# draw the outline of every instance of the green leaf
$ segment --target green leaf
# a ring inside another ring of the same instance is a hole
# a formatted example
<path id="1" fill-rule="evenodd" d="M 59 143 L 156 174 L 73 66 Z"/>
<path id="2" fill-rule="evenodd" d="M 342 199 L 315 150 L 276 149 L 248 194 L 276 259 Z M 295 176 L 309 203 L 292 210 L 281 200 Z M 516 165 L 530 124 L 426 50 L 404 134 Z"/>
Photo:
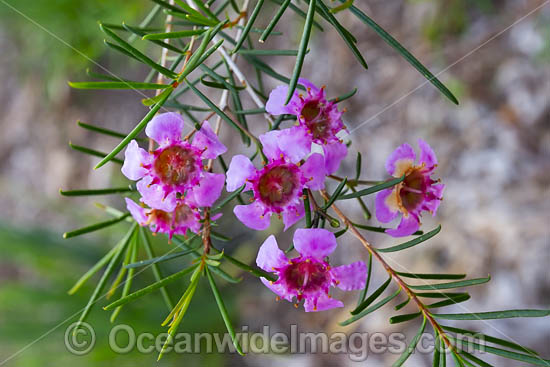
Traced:
<path id="1" fill-rule="evenodd" d="M 146 115 L 126 137 L 107 155 L 93 168 L 98 169 L 110 161 L 121 151 L 144 129 L 147 124 L 154 116 L 162 106 L 169 96 L 171 94 L 168 94 L 163 97 L 163 99 L 156 103 Z M 171 88 L 167 90 L 173 91 L 173 89 Z"/>
<path id="2" fill-rule="evenodd" d="M 302 196 L 303 194 L 304 207 L 306 223 L 306 228 L 311 228 L 312 224 L 311 205 L 309 198 L 308 190 L 307 189 L 303 189 Z"/>
<path id="3" fill-rule="evenodd" d="M 110 48 L 113 49 L 118 52 L 139 62 L 141 62 L 141 60 L 140 60 L 131 53 L 126 50 L 118 45 L 112 43 L 106 40 L 104 40 L 104 44 Z"/>
<path id="4" fill-rule="evenodd" d="M 389 324 L 395 324 L 409 321 L 414 319 L 422 315 L 422 313 L 420 312 L 415 312 L 417 313 L 406 314 L 395 316 L 390 318 L 389 322 L 391 323 Z"/>
<path id="5" fill-rule="evenodd" d="M 281 5 L 268 25 L 260 37 L 259 40 L 260 43 L 264 43 L 267 38 L 272 32 L 274 28 L 288 7 L 291 2 L 291 0 L 284 0 L 284 1 Z"/>
<path id="6" fill-rule="evenodd" d="M 445 280 L 458 279 L 462 279 L 466 277 L 466 274 L 427 274 L 415 273 L 395 272 L 399 275 L 403 277 L 421 279 L 430 279 Z"/>
<path id="7" fill-rule="evenodd" d="M 436 308 L 443 307 L 456 304 L 467 301 L 471 298 L 469 294 L 464 294 L 464 295 L 441 301 L 433 303 L 429 305 L 426 306 L 429 308 Z"/>
<path id="8" fill-rule="evenodd" d="M 157 40 L 149 40 L 153 43 L 161 47 L 179 54 L 181 55 L 179 56 L 183 55 L 188 48 L 189 45 L 185 45 L 184 49 L 183 50 L 178 48 L 173 45 L 163 41 Z M 147 33 L 139 29 L 126 24 L 127 23 L 123 23 L 123 27 L 139 37 L 143 37 Z"/>
<path id="9" fill-rule="evenodd" d="M 207 266 L 206 268 L 206 274 L 209 282 L 221 315 L 227 329 L 231 337 L 234 346 L 239 354 L 244 356 L 244 354 L 239 343 L 234 329 L 232 325 L 226 308 L 222 298 L 217 287 L 213 278 Z"/>
<path id="10" fill-rule="evenodd" d="M 355 179 L 356 181 L 359 180 L 361 174 L 362 168 L 362 156 L 360 152 L 357 152 L 356 163 L 356 172 Z"/>
<path id="11" fill-rule="evenodd" d="M 101 259 L 91 268 L 84 274 L 78 280 L 68 292 L 69 296 L 75 294 L 89 279 L 109 262 L 118 250 L 119 249 L 115 246 Z"/>
<path id="12" fill-rule="evenodd" d="M 127 135 L 122 133 L 108 129 L 89 124 L 79 121 L 77 121 L 77 125 L 82 128 L 102 134 L 114 137 L 121 138 L 123 138 Z"/>
<path id="13" fill-rule="evenodd" d="M 477 364 L 478 366 L 485 367 L 493 367 L 492 365 L 480 359 L 469 353 L 461 350 L 459 354 L 463 356 Z M 470 366 L 474 366 L 475 367 L 474 365 L 470 364 L 466 361 L 464 362 L 468 363 Z"/>
<path id="14" fill-rule="evenodd" d="M 173 72 L 158 64 L 125 41 L 121 38 L 115 33 L 101 23 L 100 24 L 100 28 L 104 33 L 108 35 L 116 41 L 123 48 L 131 54 L 140 61 L 156 70 L 158 72 L 172 79 L 176 79 L 178 75 Z"/>
<path id="15" fill-rule="evenodd" d="M 406 300 L 399 304 L 395 306 L 395 310 L 397 311 L 403 308 L 404 307 L 410 302 L 411 298 L 409 297 L 407 297 Z"/>
<path id="16" fill-rule="evenodd" d="M 485 342 L 488 342 L 506 347 L 530 354 L 537 355 L 539 354 L 533 350 L 507 340 L 505 340 L 484 334 L 476 331 L 472 331 L 444 325 L 440 325 L 444 330 L 457 333 L 457 334 L 461 334 L 469 336 L 474 336 L 479 338 Z"/>
<path id="17" fill-rule="evenodd" d="M 310 0 L 307 14 L 300 43 L 294 69 L 289 85 L 288 92 L 286 99 L 285 104 L 288 104 L 292 97 L 296 88 L 301 72 L 306 53 L 313 24 L 317 0 Z"/>
<path id="18" fill-rule="evenodd" d="M 435 336 L 435 343 L 433 359 L 432 367 L 439 367 L 440 363 L 440 358 L 441 353 L 440 340 L 439 336 L 436 331 Z"/>
<path id="19" fill-rule="evenodd" d="M 451 299 L 454 298 L 459 298 L 469 293 L 461 292 L 454 293 L 450 292 L 444 293 L 446 292 L 426 292 L 424 293 L 416 293 L 414 294 L 418 297 L 433 298 L 447 298 Z"/>
<path id="20" fill-rule="evenodd" d="M 500 319 L 504 319 L 524 317 L 545 317 L 550 315 L 550 310 L 518 309 L 520 310 L 507 310 L 490 312 L 470 313 L 446 314 L 433 314 L 434 317 L 443 319 L 454 320 L 481 320 Z"/>
<path id="21" fill-rule="evenodd" d="M 393 363 L 392 367 L 399 367 L 403 365 L 403 364 L 410 356 L 414 351 L 425 329 L 427 320 L 428 319 L 424 318 L 421 326 L 417 333 L 407 348 L 401 355 L 397 361 Z"/>
<path id="22" fill-rule="evenodd" d="M 297 56 L 299 51 L 295 50 L 275 49 L 271 50 L 263 49 L 241 49 L 236 53 L 245 55 L 266 56 Z"/>
<path id="23" fill-rule="evenodd" d="M 206 16 L 214 21 L 219 22 L 219 21 L 216 17 L 205 4 L 204 5 L 202 0 L 192 0 L 195 4 Z"/>
<path id="24" fill-rule="evenodd" d="M 234 199 L 239 196 L 241 192 L 245 189 L 246 185 L 244 185 L 232 193 L 223 200 L 217 206 L 212 209 L 212 212 L 215 212 L 221 209 L 222 208 Z"/>
<path id="25" fill-rule="evenodd" d="M 355 6 L 350 7 L 352 13 L 359 19 L 374 30 L 382 39 L 397 51 L 414 67 L 449 99 L 454 103 L 458 105 L 458 101 L 448 88 L 443 85 L 430 71 L 396 40 L 373 20 Z"/>
<path id="26" fill-rule="evenodd" d="M 129 269 L 127 275 L 126 280 L 125 280 L 121 297 L 124 297 L 128 295 L 130 291 L 134 276 L 135 269 Z M 131 249 L 128 250 L 130 254 L 129 262 L 135 262 L 137 258 L 137 247 L 138 243 L 137 238 L 132 244 Z M 110 322 L 113 323 L 118 316 L 122 309 L 122 306 L 118 306 L 113 312 L 110 319 Z"/>
<path id="27" fill-rule="evenodd" d="M 117 248 L 106 269 L 99 281 L 90 298 L 87 304 L 83 310 L 79 319 L 78 323 L 85 321 L 95 303 L 99 300 L 101 292 L 102 292 L 109 278 L 112 274 L 115 266 L 119 263 L 125 250 L 129 243 L 132 236 L 139 226 L 135 222 L 127 233 L 119 242 L 115 247 Z M 74 332 L 75 334 L 78 328 L 75 328 Z"/>
<path id="28" fill-rule="evenodd" d="M 455 364 L 455 367 L 465 367 L 462 361 L 462 357 L 461 359 L 454 351 L 451 351 L 451 356 Z"/>
<path id="29" fill-rule="evenodd" d="M 380 249 L 376 249 L 376 251 L 385 253 L 392 252 L 400 251 L 414 246 L 426 241 L 434 236 L 439 233 L 441 229 L 441 224 L 437 228 L 412 240 L 406 242 L 399 245 L 394 246 Z"/>
<path id="30" fill-rule="evenodd" d="M 191 250 L 181 251 L 173 253 L 168 253 L 164 255 L 145 260 L 143 260 L 125 265 L 125 267 L 129 269 L 134 268 L 146 266 L 153 264 L 156 264 L 184 256 L 189 254 L 195 250 L 193 249 Z"/>
<path id="31" fill-rule="evenodd" d="M 128 187 L 112 188 L 101 189 L 83 190 L 71 190 L 65 191 L 61 190 L 59 191 L 61 195 L 70 197 L 75 196 L 88 196 L 101 195 L 114 194 L 125 193 L 134 191 L 129 185 Z"/>
<path id="32" fill-rule="evenodd" d="M 371 277 L 372 271 L 372 253 L 369 252 L 369 259 L 367 267 L 367 275 L 366 279 L 365 286 L 361 291 L 360 295 L 358 299 L 357 306 L 355 307 L 359 307 L 364 300 L 367 294 Z"/>
<path id="33" fill-rule="evenodd" d="M 266 113 L 265 108 L 257 108 L 257 109 L 239 110 L 232 111 L 236 114 L 239 115 L 264 114 Z"/>
<path id="34" fill-rule="evenodd" d="M 392 294 L 375 304 L 365 309 L 361 312 L 344 321 L 339 323 L 339 325 L 344 326 L 348 325 L 375 311 L 380 308 L 386 304 L 394 298 L 401 292 L 401 288 L 399 288 L 396 292 Z"/>
<path id="35" fill-rule="evenodd" d="M 360 312 L 367 307 L 381 295 L 390 283 L 392 279 L 391 275 L 386 282 L 385 282 L 366 299 L 359 305 L 353 310 L 350 312 L 352 315 L 356 315 Z"/>
<path id="36" fill-rule="evenodd" d="M 329 199 L 324 205 L 322 208 L 323 211 L 325 211 L 332 206 L 332 205 L 337 199 L 340 194 L 346 185 L 347 181 L 347 177 L 345 177 L 339 184 Z"/>
<path id="37" fill-rule="evenodd" d="M 92 78 L 94 78 L 102 80 L 119 82 L 130 81 L 113 75 L 108 75 L 94 72 L 89 68 L 86 69 L 86 74 Z"/>
<path id="38" fill-rule="evenodd" d="M 126 213 L 121 216 L 117 218 L 110 220 L 98 223 L 85 227 L 79 229 L 64 233 L 62 238 L 70 238 L 84 234 L 92 232 L 108 227 L 118 223 L 124 220 L 131 215 L 130 213 Z"/>
<path id="39" fill-rule="evenodd" d="M 447 289 L 465 287 L 487 283 L 490 279 L 490 276 L 484 278 L 479 278 L 467 280 L 437 284 L 419 285 L 409 285 L 409 288 L 417 290 L 430 290 Z"/>
<path id="40" fill-rule="evenodd" d="M 146 251 L 148 258 L 151 259 L 155 257 L 154 251 L 150 243 L 149 236 L 147 231 L 144 227 L 140 227 L 140 232 L 142 240 L 143 245 Z M 160 290 L 161 294 L 168 309 L 171 310 L 174 306 L 173 302 L 170 295 L 165 287 L 162 287 Z M 159 281 L 163 279 L 163 275 L 159 267 L 155 262 L 151 266 L 155 280 Z"/>
<path id="41" fill-rule="evenodd" d="M 85 147 L 73 144 L 69 141 L 69 146 L 73 149 L 80 152 L 94 156 L 103 158 L 107 155 L 106 153 L 95 150 Z M 113 158 L 109 161 L 122 165 L 123 163 L 122 159 L 114 158 L 114 155 Z"/>
<path id="42" fill-rule="evenodd" d="M 319 0 L 317 6 L 321 9 L 320 14 L 335 28 L 349 48 L 355 57 L 364 68 L 368 70 L 368 65 L 355 44 L 357 41 L 353 35 L 344 27 L 340 24 L 333 14 L 329 11 L 328 7 L 324 4 L 322 0 Z"/>
<path id="43" fill-rule="evenodd" d="M 223 257 L 234 265 L 243 270 L 257 277 L 262 277 L 270 281 L 276 281 L 277 277 L 271 273 L 265 271 L 261 269 L 256 267 L 252 267 L 240 261 L 229 255 L 224 253 Z M 222 253 L 218 248 L 212 247 L 213 250 L 219 253 Z"/>
<path id="44" fill-rule="evenodd" d="M 338 103 L 350 98 L 354 96 L 358 90 L 357 88 L 354 88 L 352 91 L 345 94 L 337 97 L 330 100 L 330 102 L 333 102 Z M 358 153 L 359 155 L 359 152 Z"/>
<path id="45" fill-rule="evenodd" d="M 169 276 L 148 286 L 121 298 L 114 302 L 104 307 L 104 310 L 110 310 L 114 308 L 127 303 L 135 300 L 158 289 L 163 287 L 168 284 L 190 273 L 196 269 L 200 264 L 195 264 L 187 268 Z"/>
<path id="46" fill-rule="evenodd" d="M 166 89 L 161 93 L 153 97 L 149 98 L 142 99 L 141 101 L 144 106 L 151 106 L 165 99 L 173 92 L 174 88 L 170 87 L 171 88 Z"/>
<path id="47" fill-rule="evenodd" d="M 298 7 L 291 2 L 289 5 L 289 8 L 302 18 L 306 18 L 307 16 L 307 14 Z M 323 27 L 317 22 L 314 19 L 313 24 L 313 26 L 320 30 L 320 31 L 324 31 Z M 282 5 L 282 0 L 272 0 L 273 2 L 277 4 Z"/>
<path id="48" fill-rule="evenodd" d="M 379 191 L 395 186 L 401 182 L 405 179 L 405 174 L 399 178 L 396 178 L 374 186 L 358 191 L 355 193 L 344 195 L 338 198 L 338 200 L 346 200 L 355 198 L 372 194 Z"/>
<path id="49" fill-rule="evenodd" d="M 201 34 L 205 32 L 205 29 L 199 29 L 195 30 L 187 30 L 170 32 L 162 33 L 153 33 L 145 35 L 141 38 L 144 40 L 159 40 L 177 38 L 183 38 Z"/>
<path id="50" fill-rule="evenodd" d="M 235 47 L 232 52 L 233 53 L 237 52 L 239 50 L 246 39 L 255 21 L 258 16 L 261 9 L 264 3 L 264 0 L 258 0 L 250 16 L 240 37 L 237 41 L 237 43 Z"/>
<path id="51" fill-rule="evenodd" d="M 455 342 L 460 345 L 464 343 L 484 353 L 486 352 L 500 356 L 505 358 L 512 359 L 538 366 L 550 366 L 550 360 L 541 358 L 537 356 L 528 355 L 497 348 L 484 345 L 480 345 L 476 343 L 471 342 L 467 340 L 459 340 L 455 338 L 449 336 L 449 338 Z"/>

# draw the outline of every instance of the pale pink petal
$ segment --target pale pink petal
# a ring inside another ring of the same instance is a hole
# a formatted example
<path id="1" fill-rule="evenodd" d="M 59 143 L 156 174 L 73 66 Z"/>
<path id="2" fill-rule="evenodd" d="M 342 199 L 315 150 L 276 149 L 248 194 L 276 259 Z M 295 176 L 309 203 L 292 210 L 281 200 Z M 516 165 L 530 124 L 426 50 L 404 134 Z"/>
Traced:
<path id="1" fill-rule="evenodd" d="M 337 286 L 343 290 L 349 291 L 353 290 L 362 289 L 365 287 L 366 279 L 367 268 L 364 262 L 358 261 L 348 265 L 339 266 L 331 269 L 330 271 L 333 277 L 333 279 L 337 281 Z"/>
<path id="2" fill-rule="evenodd" d="M 324 188 L 325 174 L 324 161 L 324 157 L 318 153 L 313 153 L 307 160 L 300 168 L 301 172 L 308 180 L 306 184 L 307 187 L 313 190 L 320 190 Z"/>
<path id="3" fill-rule="evenodd" d="M 290 101 L 286 106 L 285 103 L 287 97 L 288 89 L 287 85 L 281 85 L 272 90 L 270 94 L 267 102 L 265 108 L 267 112 L 273 115 L 290 114 L 297 115 L 300 110 L 298 106 L 300 104 L 300 100 L 297 93 L 295 91 Z"/>
<path id="4" fill-rule="evenodd" d="M 400 177 L 403 175 L 405 168 L 413 164 L 416 158 L 416 155 L 412 147 L 408 143 L 404 143 L 404 144 L 395 149 L 392 153 L 388 158 L 385 165 L 387 172 L 391 175 L 395 177 Z"/>
<path id="5" fill-rule="evenodd" d="M 238 205 L 234 207 L 234 213 L 239 220 L 248 227 L 257 230 L 264 230 L 269 227 L 270 223 L 271 212 L 266 213 L 264 214 L 265 210 L 263 206 L 257 202 L 247 205 Z"/>
<path id="6" fill-rule="evenodd" d="M 287 292 L 285 288 L 282 284 L 274 283 L 262 277 L 263 278 L 260 278 L 261 282 L 273 292 L 280 297 L 290 302 L 292 301 L 293 295 Z"/>
<path id="7" fill-rule="evenodd" d="M 157 142 L 162 148 L 173 143 L 181 141 L 181 137 L 185 124 L 183 118 L 178 113 L 172 112 L 167 112 L 155 116 L 148 124 L 145 131 L 147 136 Z"/>
<path id="8" fill-rule="evenodd" d="M 214 159 L 227 151 L 226 146 L 221 143 L 217 136 L 212 129 L 208 121 L 204 121 L 200 130 L 196 132 L 191 145 L 197 148 L 203 152 L 201 157 L 204 159 Z"/>
<path id="9" fill-rule="evenodd" d="M 125 198 L 127 208 L 131 214 L 134 219 L 141 225 L 143 225 L 147 222 L 148 218 L 145 212 L 145 209 L 138 204 L 136 203 L 132 200 L 128 198 Z"/>
<path id="10" fill-rule="evenodd" d="M 320 88 L 319 88 L 306 78 L 299 78 L 298 80 L 298 84 L 302 85 L 307 88 L 310 88 L 313 92 L 318 93 L 320 90 Z"/>
<path id="11" fill-rule="evenodd" d="M 297 229 L 294 235 L 294 239 L 293 240 L 295 248 L 302 256 L 310 256 L 320 260 L 329 255 L 333 252 L 337 245 L 335 235 L 331 232 L 325 229 L 312 228 L 310 229 Z"/>
<path id="12" fill-rule="evenodd" d="M 282 214 L 284 226 L 284 231 L 285 231 L 304 217 L 305 213 L 305 210 L 303 205 L 297 205 L 288 207 Z"/>
<path id="13" fill-rule="evenodd" d="M 278 145 L 281 151 L 282 151 L 290 158 L 291 162 L 296 163 L 300 161 L 311 153 L 312 136 L 308 134 L 306 127 L 299 125 L 301 126 L 295 126 L 288 129 L 281 130 L 281 133 L 278 137 Z"/>
<path id="14" fill-rule="evenodd" d="M 177 202 L 176 192 L 171 192 L 170 194 L 166 195 L 161 185 L 155 184 L 151 184 L 152 179 L 151 176 L 146 176 L 138 182 L 136 186 L 138 191 L 142 196 L 141 201 L 143 202 L 153 209 L 157 209 L 169 212 L 173 211 L 176 208 Z"/>
<path id="15" fill-rule="evenodd" d="M 227 172 L 226 185 L 226 189 L 228 192 L 232 192 L 236 190 L 246 183 L 246 190 L 252 189 L 252 185 L 246 180 L 252 178 L 255 173 L 256 173 L 256 169 L 252 163 L 249 158 L 243 155 L 235 155 L 232 159 Z"/>
<path id="16" fill-rule="evenodd" d="M 418 143 L 420 148 L 420 154 L 419 163 L 424 163 L 425 164 L 427 168 L 431 168 L 435 166 L 437 163 L 437 159 L 435 154 L 430 146 L 422 139 L 418 139 Z"/>
<path id="17" fill-rule="evenodd" d="M 408 217 L 403 216 L 400 223 L 396 229 L 388 229 L 384 232 L 394 237 L 401 237 L 411 235 L 419 229 L 419 223 L 417 219 L 413 215 L 409 215 Z"/>
<path id="18" fill-rule="evenodd" d="M 273 130 L 259 136 L 259 139 L 262 145 L 262 149 L 266 157 L 270 160 L 275 160 L 280 159 L 283 152 L 279 146 L 279 141 L 281 134 L 281 130 Z"/>
<path id="19" fill-rule="evenodd" d="M 285 256 L 284 252 L 279 249 L 277 242 L 274 236 L 270 235 L 264 242 L 261 246 L 257 255 L 256 264 L 262 269 L 269 272 L 273 272 L 276 268 L 280 268 L 286 265 L 289 259 Z"/>
<path id="20" fill-rule="evenodd" d="M 151 164 L 152 160 L 151 156 L 148 152 L 143 149 L 139 147 L 138 143 L 133 139 L 128 145 L 125 152 L 125 158 L 124 163 L 121 170 L 126 177 L 131 180 L 139 180 L 150 171 L 142 166 L 146 165 Z"/>
<path id="21" fill-rule="evenodd" d="M 377 193 L 375 200 L 376 218 L 381 222 L 386 223 L 391 221 L 397 216 L 399 212 L 396 200 L 392 200 L 395 195 L 395 191 L 392 187 L 381 191 Z"/>
<path id="22" fill-rule="evenodd" d="M 347 148 L 345 144 L 339 141 L 335 141 L 322 145 L 323 149 L 325 158 L 325 166 L 327 174 L 331 174 L 338 170 L 341 162 L 347 155 Z"/>
<path id="23" fill-rule="evenodd" d="M 202 172 L 199 184 L 191 189 L 191 194 L 193 197 L 196 204 L 201 207 L 210 207 L 219 197 L 223 188 L 225 180 L 224 174 L 218 173 Z"/>
<path id="24" fill-rule="evenodd" d="M 344 305 L 342 301 L 335 299 L 331 298 L 327 295 L 323 293 L 322 295 L 317 298 L 307 298 L 304 303 L 304 308 L 306 312 L 313 312 L 324 311 L 329 309 L 343 307 Z"/>

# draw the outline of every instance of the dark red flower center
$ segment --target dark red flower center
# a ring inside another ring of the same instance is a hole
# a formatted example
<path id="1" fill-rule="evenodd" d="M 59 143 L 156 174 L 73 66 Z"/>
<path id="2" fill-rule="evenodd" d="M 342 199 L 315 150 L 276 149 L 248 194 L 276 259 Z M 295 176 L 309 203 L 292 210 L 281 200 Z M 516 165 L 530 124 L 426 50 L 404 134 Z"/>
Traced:
<path id="1" fill-rule="evenodd" d="M 299 180 L 297 174 L 291 167 L 285 166 L 277 166 L 265 172 L 259 179 L 258 188 L 260 199 L 265 203 L 281 206 L 286 204 L 295 197 L 297 189 L 299 185 Z"/>
<path id="2" fill-rule="evenodd" d="M 424 196 L 426 189 L 425 178 L 422 172 L 422 167 L 413 167 L 410 171 L 406 176 L 404 181 L 402 182 L 399 193 L 402 204 L 408 211 L 414 210 L 419 205 L 424 201 Z"/>
<path id="3" fill-rule="evenodd" d="M 197 165 L 195 153 L 190 149 L 176 145 L 174 145 L 163 150 L 157 157 L 154 163 L 154 169 L 160 179 L 164 184 L 171 185 L 181 185 L 189 182 L 190 178 L 197 172 Z"/>
<path id="4" fill-rule="evenodd" d="M 294 259 L 291 264 L 284 269 L 283 276 L 290 288 L 300 290 L 300 292 L 306 292 L 317 291 L 325 288 L 326 284 L 330 281 L 330 276 L 328 272 L 329 268 L 325 263 L 312 259 Z"/>
<path id="5" fill-rule="evenodd" d="M 306 103 L 302 109 L 301 114 L 304 117 L 306 125 L 315 139 L 323 140 L 327 138 L 330 132 L 330 120 L 320 105 L 318 101 L 310 101 Z"/>

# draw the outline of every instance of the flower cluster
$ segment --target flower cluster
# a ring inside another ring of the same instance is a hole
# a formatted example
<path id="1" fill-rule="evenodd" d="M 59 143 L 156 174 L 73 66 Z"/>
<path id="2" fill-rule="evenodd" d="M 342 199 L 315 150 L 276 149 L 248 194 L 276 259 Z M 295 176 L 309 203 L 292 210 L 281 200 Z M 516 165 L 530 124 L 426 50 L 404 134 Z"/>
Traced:
<path id="1" fill-rule="evenodd" d="M 305 216 L 304 195 L 310 195 L 308 191 L 324 189 L 326 176 L 334 173 L 347 153 L 347 148 L 339 136 L 346 130 L 335 102 L 327 100 L 324 87 L 319 88 L 301 77 L 299 84 L 305 89 L 305 93 L 295 92 L 289 102 L 285 104 L 288 87 L 280 86 L 271 91 L 265 110 L 274 115 L 295 115 L 297 123 L 290 128 L 270 131 L 258 137 L 258 143 L 266 160 L 258 169 L 246 155 L 233 155 L 226 175 L 205 170 L 203 160 L 216 158 L 227 151 L 206 120 L 192 138 L 181 139 L 185 121 L 177 113 L 166 113 L 156 116 L 146 127 L 146 135 L 158 144 L 157 150 L 146 152 L 133 140 L 128 146 L 122 171 L 129 179 L 138 181 L 136 186 L 141 196 L 142 206 L 127 198 L 127 208 L 140 225 L 148 225 L 152 231 L 172 234 L 185 234 L 188 230 L 199 234 L 202 224 L 202 209 L 211 206 L 219 197 L 224 184 L 229 193 L 242 188 L 251 193 L 250 204 L 234 206 L 234 214 L 244 225 L 255 230 L 268 229 L 273 213 L 282 219 L 285 231 Z M 262 282 L 279 297 L 295 303 L 297 308 L 302 299 L 305 312 L 320 311 L 343 306 L 342 302 L 329 296 L 332 286 L 348 291 L 364 288 L 366 279 L 366 265 L 360 261 L 332 268 L 327 260 L 337 245 L 335 234 L 322 228 L 296 229 L 293 242 L 299 255 L 289 260 L 279 248 L 273 235 L 268 237 L 259 250 L 256 263 L 264 271 L 275 273 L 277 280 L 271 281 L 261 278 Z M 391 188 L 379 192 L 375 201 L 377 218 L 381 222 L 387 223 L 402 215 L 398 227 L 385 230 L 391 236 L 407 236 L 419 230 L 421 211 L 430 211 L 434 216 L 440 203 L 444 185 L 430 177 L 438 164 L 434 153 L 426 142 L 419 140 L 420 156 L 417 164 L 415 152 L 409 144 L 403 144 L 390 155 L 386 164 L 387 173 L 395 177 L 404 177 L 403 181 Z M 322 147 L 322 154 L 315 152 L 315 145 Z"/>
<path id="2" fill-rule="evenodd" d="M 154 232 L 168 233 L 170 237 L 174 234 L 185 234 L 187 229 L 197 233 L 200 228 L 200 220 L 199 207 L 210 207 L 219 197 L 225 181 L 225 175 L 204 171 L 203 160 L 212 159 L 226 152 L 227 148 L 220 142 L 207 121 L 203 122 L 201 129 L 195 133 L 192 142 L 182 139 L 184 121 L 178 113 L 163 113 L 153 118 L 146 128 L 146 135 L 160 145 L 156 150 L 148 152 L 138 146 L 135 140 L 131 141 L 126 150 L 122 172 L 129 179 L 138 181 L 136 186 L 141 196 L 141 201 L 151 209 L 144 208 L 127 198 L 127 207 L 135 219 L 142 225 L 149 225 Z"/>

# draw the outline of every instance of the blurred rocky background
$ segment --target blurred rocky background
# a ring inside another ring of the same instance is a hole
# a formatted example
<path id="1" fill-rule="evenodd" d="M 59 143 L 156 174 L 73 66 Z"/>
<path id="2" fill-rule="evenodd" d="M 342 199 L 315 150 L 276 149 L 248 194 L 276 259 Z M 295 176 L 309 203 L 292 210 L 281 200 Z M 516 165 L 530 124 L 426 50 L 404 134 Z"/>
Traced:
<path id="1" fill-rule="evenodd" d="M 448 311 L 463 312 L 518 308 L 548 308 L 550 301 L 550 196 L 550 2 L 533 12 L 545 1 L 525 0 L 391 0 L 355 2 L 423 62 L 459 97 L 460 105 L 454 106 L 372 31 L 346 11 L 337 16 L 358 39 L 358 46 L 369 64 L 369 71 L 362 70 L 334 29 L 316 33 L 302 74 L 318 84 L 326 84 L 329 95 L 338 96 L 357 86 L 358 94 L 342 103 L 352 145 L 348 161 L 338 174 L 354 175 L 356 151 L 363 153 L 363 179 L 385 178 L 384 160 L 395 147 L 405 141 L 415 146 L 418 138 L 423 138 L 436 150 L 440 164 L 437 172 L 447 186 L 437 218 L 424 218 L 425 230 L 442 223 L 442 233 L 423 245 L 387 258 L 400 271 L 466 273 L 472 277 L 493 276 L 489 284 L 470 289 L 473 299 Z M 144 97 L 133 92 L 94 92 L 69 90 L 66 80 L 85 80 L 85 67 L 98 71 L 103 68 L 137 81 L 148 73 L 142 66 L 106 51 L 96 20 L 136 24 L 152 6 L 147 2 L 58 0 L 49 2 L 13 1 L 0 2 L 0 130 L 0 308 L 0 363 L 83 307 L 92 290 L 91 285 L 74 298 L 64 292 L 121 235 L 116 229 L 74 240 L 61 241 L 61 232 L 104 219 L 104 213 L 93 205 L 97 201 L 123 208 L 120 198 L 69 199 L 60 197 L 58 190 L 126 184 L 115 163 L 93 172 L 97 160 L 69 149 L 68 141 L 108 152 L 117 142 L 82 130 L 75 125 L 80 120 L 128 132 L 147 111 L 139 101 Z M 251 331 L 262 331 L 263 325 L 272 325 L 271 332 L 287 331 L 292 323 L 304 331 L 389 332 L 405 330 L 414 334 L 417 323 L 388 325 L 394 311 L 390 306 L 344 329 L 338 326 L 348 310 L 307 315 L 286 302 L 280 302 L 256 280 L 246 277 L 242 285 L 223 285 L 237 325 L 249 325 Z M 63 348 L 63 325 L 6 363 L 9 367 L 67 363 L 117 365 L 154 362 L 156 355 L 117 355 L 102 341 L 87 357 L 73 357 Z M 191 365 L 387 366 L 398 356 L 389 354 L 370 355 L 366 361 L 354 362 L 346 355 L 303 354 L 280 356 L 170 356 L 160 364 L 187 363 Z M 550 321 L 543 319 L 466 323 L 469 327 L 500 337 L 507 337 L 539 351 L 549 359 Z M 119 321 L 134 324 L 139 329 L 158 333 L 166 310 L 160 300 L 148 297 L 123 311 Z M 233 241 L 235 256 L 253 262 L 259 245 L 269 233 L 249 233 L 227 213 L 222 220 L 222 229 L 239 240 Z M 208 291 L 198 295 L 186 330 L 224 331 Z M 287 13 L 278 27 L 286 32 L 286 37 L 270 37 L 264 48 L 295 48 L 303 22 Z M 344 235 L 333 261 L 337 264 L 367 258 L 359 243 L 350 235 Z M 109 327 L 106 315 L 97 307 L 91 320 L 98 328 L 98 338 L 107 338 Z M 265 59 L 277 70 L 289 76 L 293 66 L 293 58 Z M 390 237 L 365 233 L 374 246 L 385 247 L 398 242 Z M 341 204 L 357 221 L 368 223 L 352 202 Z M 430 366 L 428 356 L 415 354 L 408 363 L 412 366 Z M 385 280 L 384 271 L 375 265 L 372 289 Z M 490 356 L 485 359 L 500 367 L 520 365 Z M 292 230 L 278 237 L 282 247 L 292 239 Z M 238 146 L 225 130 L 223 136 L 228 146 Z M 153 279 L 147 274 L 135 284 L 146 285 Z M 259 133 L 265 124 L 259 119 L 252 125 Z M 268 24 L 270 16 L 256 22 L 259 28 Z M 165 272 L 179 269 L 177 262 L 171 263 Z M 267 87 L 278 85 L 278 81 L 264 79 Z M 356 295 L 343 295 L 353 305 Z M 170 289 L 176 296 L 182 285 Z"/>

